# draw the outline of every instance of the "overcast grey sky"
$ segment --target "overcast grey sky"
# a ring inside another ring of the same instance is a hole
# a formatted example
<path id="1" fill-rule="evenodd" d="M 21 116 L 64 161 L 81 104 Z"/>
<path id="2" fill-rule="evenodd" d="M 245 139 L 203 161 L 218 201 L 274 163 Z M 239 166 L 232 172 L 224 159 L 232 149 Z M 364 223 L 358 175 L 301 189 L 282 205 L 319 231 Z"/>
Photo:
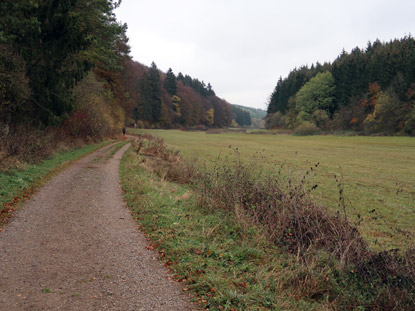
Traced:
<path id="1" fill-rule="evenodd" d="M 366 47 L 368 41 L 380 40 L 385 41 L 415 33 L 415 0 L 345 0 L 285 0 L 122 0 L 121 6 L 116 12 L 118 20 L 128 24 L 128 31 L 133 59 L 149 66 L 153 60 L 164 73 L 171 67 L 175 74 L 182 72 L 212 85 L 217 95 L 231 103 L 265 109 L 270 95 L 277 82 L 279 76 L 286 77 L 292 68 L 317 62 L 333 61 L 344 48 L 348 52 L 356 46 Z"/>

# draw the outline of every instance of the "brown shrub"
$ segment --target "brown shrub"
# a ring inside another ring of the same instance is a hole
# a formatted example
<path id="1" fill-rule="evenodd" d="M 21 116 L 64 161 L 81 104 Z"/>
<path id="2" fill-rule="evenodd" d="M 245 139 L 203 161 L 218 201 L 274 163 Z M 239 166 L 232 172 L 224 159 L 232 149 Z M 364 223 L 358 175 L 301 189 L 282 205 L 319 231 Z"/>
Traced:
<path id="1" fill-rule="evenodd" d="M 205 172 L 203 182 L 203 191 L 204 197 L 212 198 L 218 208 L 242 211 L 254 222 L 263 226 L 268 233 L 270 239 L 279 245 L 283 246 L 290 252 L 297 255 L 299 259 L 304 258 L 307 251 L 311 249 L 322 249 L 330 253 L 337 258 L 344 264 L 359 261 L 368 250 L 367 244 L 361 237 L 357 229 L 352 226 L 345 218 L 338 215 L 333 215 L 324 208 L 315 204 L 309 200 L 306 189 L 307 185 L 304 176 L 297 185 L 290 180 L 285 187 L 281 184 L 281 180 L 275 176 L 267 175 L 255 159 L 248 163 L 242 163 L 237 152 L 236 160 L 226 161 L 220 161 L 216 166 L 214 172 Z"/>
<path id="2" fill-rule="evenodd" d="M 5 171 L 14 168 L 18 168 L 22 166 L 26 163 L 33 164 L 50 157 L 58 152 L 72 148 L 79 148 L 85 145 L 86 142 L 91 142 L 82 137 L 74 137 L 67 133 L 64 128 L 47 128 L 43 130 L 28 125 L 20 124 L 9 129 L 7 135 L 0 135 L 0 170 Z"/>
<path id="3" fill-rule="evenodd" d="M 318 134 L 322 131 L 313 123 L 308 121 L 304 121 L 294 129 L 294 134 L 297 135 L 301 136 L 314 135 Z"/>
<path id="4" fill-rule="evenodd" d="M 5 170 L 18 166 L 23 163 L 35 163 L 54 154 L 59 149 L 64 149 L 66 145 L 59 143 L 58 134 L 56 129 L 41 130 L 27 126 L 21 125 L 10 129 L 7 135 L 0 136 L 0 167 Z"/>
<path id="5" fill-rule="evenodd" d="M 84 138 L 91 137 L 93 134 L 93 127 L 92 122 L 89 116 L 86 112 L 80 111 L 78 111 L 74 113 L 65 121 L 64 127 L 67 133 L 74 137 L 80 137 L 86 139 Z"/>

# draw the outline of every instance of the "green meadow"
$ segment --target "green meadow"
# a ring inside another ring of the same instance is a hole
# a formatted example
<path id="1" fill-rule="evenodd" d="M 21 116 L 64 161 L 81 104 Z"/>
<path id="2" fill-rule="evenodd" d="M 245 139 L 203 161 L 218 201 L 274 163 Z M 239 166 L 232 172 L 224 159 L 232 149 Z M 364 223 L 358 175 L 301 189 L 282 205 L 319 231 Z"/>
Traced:
<path id="1" fill-rule="evenodd" d="M 282 168 L 283 176 L 298 182 L 305 175 L 310 189 L 315 183 L 319 186 L 311 194 L 313 200 L 335 212 L 344 212 L 339 206 L 339 183 L 335 180 L 336 175 L 343 189 L 347 215 L 357 226 L 374 250 L 397 248 L 408 248 L 415 234 L 415 138 L 405 137 L 322 136 L 269 135 L 236 133 L 208 134 L 204 132 L 187 132 L 175 130 L 130 130 L 130 134 L 146 133 L 163 138 L 168 145 L 180 151 L 185 158 L 196 161 L 200 165 L 219 160 L 231 155 L 237 147 L 242 158 L 248 160 L 256 157 L 258 163 L 270 170 Z M 317 163 L 319 167 L 310 171 Z"/>

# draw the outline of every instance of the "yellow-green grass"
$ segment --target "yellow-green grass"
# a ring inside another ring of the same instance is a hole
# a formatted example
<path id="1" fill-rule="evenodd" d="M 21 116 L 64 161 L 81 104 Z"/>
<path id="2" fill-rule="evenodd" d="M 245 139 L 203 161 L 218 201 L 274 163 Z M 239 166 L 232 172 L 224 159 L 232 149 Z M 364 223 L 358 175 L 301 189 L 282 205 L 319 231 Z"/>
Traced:
<path id="1" fill-rule="evenodd" d="M 339 191 L 334 176 L 336 174 L 341 177 L 346 199 L 347 214 L 354 223 L 361 219 L 359 229 L 374 250 L 408 247 L 415 234 L 415 138 L 408 137 L 314 136 L 269 135 L 234 133 L 208 134 L 201 132 L 188 132 L 172 130 L 131 130 L 131 133 L 146 133 L 162 137 L 167 144 L 178 149 L 186 157 L 210 162 L 229 154 L 229 146 L 237 147 L 242 156 L 247 159 L 257 152 L 262 152 L 266 166 L 284 163 L 285 170 L 289 175 L 300 176 L 314 164 L 321 163 L 315 176 L 309 177 L 310 185 L 317 183 L 319 187 L 312 192 L 314 200 L 334 211 L 338 211 Z"/>

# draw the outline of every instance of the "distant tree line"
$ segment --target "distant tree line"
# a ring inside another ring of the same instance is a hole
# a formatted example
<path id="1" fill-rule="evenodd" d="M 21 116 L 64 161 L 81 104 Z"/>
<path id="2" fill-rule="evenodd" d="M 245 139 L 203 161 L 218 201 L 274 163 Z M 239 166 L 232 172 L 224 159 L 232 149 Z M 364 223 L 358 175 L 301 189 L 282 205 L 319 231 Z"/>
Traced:
<path id="1" fill-rule="evenodd" d="M 63 145 L 56 142 L 65 140 L 68 146 L 79 141 L 98 140 L 121 132 L 122 126 L 134 124 L 143 127 L 166 128 L 226 127 L 231 125 L 234 117 L 229 103 L 217 97 L 210 83 L 206 84 L 202 81 L 180 73 L 176 76 L 170 68 L 165 74 L 153 62 L 150 68 L 132 60 L 126 34 L 127 25 L 118 23 L 113 11 L 121 4 L 120 0 L 46 0 L 42 1 L 24 0 L 2 0 L 0 6 L 0 160 L 20 154 L 22 159 L 29 158 L 35 148 L 39 158 L 47 154 L 41 150 L 49 143 L 50 154 Z M 33 144 L 22 151 L 20 147 L 29 136 Z M 247 122 L 239 120 L 243 125 Z"/>
<path id="2" fill-rule="evenodd" d="M 250 126 L 251 124 L 251 117 L 249 112 L 240 108 L 236 107 L 237 106 L 232 105 L 232 111 L 234 118 L 234 119 L 239 126 Z"/>
<path id="3" fill-rule="evenodd" d="M 231 125 L 233 119 L 232 110 L 230 104 L 216 96 L 210 84 L 206 85 L 197 79 L 193 79 L 189 75 L 184 76 L 180 73 L 176 76 L 171 68 L 165 74 L 159 70 L 153 61 L 150 69 L 138 63 L 133 62 L 135 65 L 128 66 L 136 73 L 129 74 L 130 84 L 132 79 L 136 85 L 136 88 L 131 88 L 129 93 L 134 94 L 133 113 L 132 115 L 135 123 L 142 127 L 174 128 L 177 127 L 226 127 Z"/>
<path id="4" fill-rule="evenodd" d="M 272 128 L 278 127 L 293 128 L 304 126 L 327 130 L 353 130 L 368 133 L 415 135 L 415 41 L 413 37 L 407 36 L 399 40 L 398 39 L 385 43 L 378 41 L 368 44 L 365 49 L 355 48 L 349 53 L 343 50 L 333 63 L 315 64 L 310 67 L 304 66 L 293 69 L 285 79 L 279 79 L 270 99 L 267 112 L 267 127 Z"/>
<path id="5" fill-rule="evenodd" d="M 215 93 L 210 83 L 209 82 L 207 86 L 203 81 L 201 82 L 197 79 L 193 79 L 192 77 L 188 75 L 183 75 L 180 71 L 177 77 L 177 78 L 177 79 L 183 83 L 185 85 L 190 87 L 196 91 L 200 94 L 204 96 L 215 96 Z"/>
<path id="6" fill-rule="evenodd" d="M 232 108 L 238 108 L 249 113 L 250 119 L 250 126 L 256 128 L 264 128 L 265 126 L 265 120 L 264 120 L 267 114 L 265 110 L 257 108 L 249 107 L 238 105 L 232 104 Z"/>

